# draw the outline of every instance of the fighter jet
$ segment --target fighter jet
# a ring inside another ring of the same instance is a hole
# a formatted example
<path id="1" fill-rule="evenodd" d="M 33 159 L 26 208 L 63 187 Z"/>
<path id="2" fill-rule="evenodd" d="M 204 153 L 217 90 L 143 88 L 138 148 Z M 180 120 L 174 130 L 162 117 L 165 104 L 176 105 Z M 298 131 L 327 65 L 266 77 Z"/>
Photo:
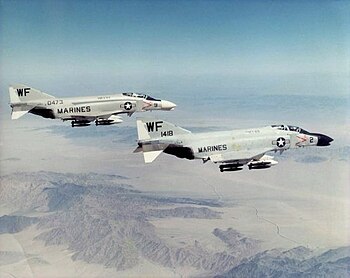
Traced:
<path id="1" fill-rule="evenodd" d="M 69 98 L 57 98 L 25 85 L 14 85 L 9 87 L 10 101 L 10 105 L 12 109 L 11 119 L 17 119 L 27 113 L 31 113 L 45 118 L 56 119 L 60 119 L 64 121 L 71 121 L 72 127 L 79 126 L 87 126 L 94 121 L 96 125 L 108 125 L 121 123 L 123 121 L 119 114 L 126 114 L 130 116 L 136 112 L 156 110 L 162 110 L 169 111 L 174 109 L 176 105 L 170 101 L 157 99 L 145 94 L 128 93 L 124 93 L 112 95 L 98 96 L 73 97 Z"/>
<path id="2" fill-rule="evenodd" d="M 180 158 L 185 158 L 191 160 L 196 159 L 200 159 L 204 162 L 211 161 L 220 165 L 219 168 L 221 172 L 242 170 L 244 165 L 247 165 L 250 170 L 255 169 L 268 168 L 277 164 L 272 155 L 267 155 L 268 152 L 282 152 L 288 149 L 305 147 L 310 146 L 328 146 L 334 140 L 328 136 L 317 133 L 311 133 L 297 126 L 285 125 L 274 125 L 258 128 L 200 133 L 195 133 L 162 120 L 148 119 L 137 119 L 138 143 L 138 148 L 133 152 L 143 152 L 145 163 L 151 163 L 163 152 L 173 155 Z"/>

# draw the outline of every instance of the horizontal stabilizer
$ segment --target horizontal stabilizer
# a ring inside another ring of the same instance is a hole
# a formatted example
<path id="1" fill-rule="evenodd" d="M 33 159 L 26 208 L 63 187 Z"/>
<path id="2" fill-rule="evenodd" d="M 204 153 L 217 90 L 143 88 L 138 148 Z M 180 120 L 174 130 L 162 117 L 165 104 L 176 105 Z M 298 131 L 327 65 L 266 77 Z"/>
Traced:
<path id="1" fill-rule="evenodd" d="M 17 119 L 21 117 L 27 113 L 29 111 L 15 111 L 13 110 L 11 114 L 11 119 Z"/>
<path id="2" fill-rule="evenodd" d="M 11 120 L 12 119 L 17 119 L 21 117 L 30 111 L 33 107 L 33 106 L 28 105 L 25 104 L 21 105 L 12 106 Z"/>
<path id="3" fill-rule="evenodd" d="M 156 150 L 158 151 L 143 152 L 144 158 L 145 163 L 150 163 L 154 161 L 163 151 L 164 150 Z"/>

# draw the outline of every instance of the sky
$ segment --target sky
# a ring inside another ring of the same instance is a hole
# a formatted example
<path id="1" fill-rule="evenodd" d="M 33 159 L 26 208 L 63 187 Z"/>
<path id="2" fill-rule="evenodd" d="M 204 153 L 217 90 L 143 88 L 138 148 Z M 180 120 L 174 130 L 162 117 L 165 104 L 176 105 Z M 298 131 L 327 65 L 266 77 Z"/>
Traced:
<path id="1" fill-rule="evenodd" d="M 350 36 L 350 2 L 344 1 L 10 1 L 0 0 L 1 90 L 7 92 L 8 84 L 23 83 L 59 96 L 80 95 L 92 95 L 98 93 L 128 91 L 151 92 L 156 95 L 171 94 L 198 95 L 213 94 L 237 95 L 248 94 L 280 94 L 344 96 L 349 92 Z"/>

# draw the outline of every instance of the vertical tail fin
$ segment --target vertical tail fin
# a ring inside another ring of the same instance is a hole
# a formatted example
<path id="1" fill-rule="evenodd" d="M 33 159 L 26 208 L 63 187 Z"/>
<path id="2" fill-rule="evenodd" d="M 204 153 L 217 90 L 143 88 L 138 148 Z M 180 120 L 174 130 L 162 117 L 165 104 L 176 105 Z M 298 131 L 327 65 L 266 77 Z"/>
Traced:
<path id="1" fill-rule="evenodd" d="M 10 102 L 13 104 L 24 102 L 39 100 L 46 99 L 55 98 L 54 96 L 47 94 L 35 89 L 25 85 L 20 85 L 16 84 L 18 85 L 13 85 L 9 87 Z"/>
<path id="2" fill-rule="evenodd" d="M 18 85 L 13 85 L 9 87 L 10 104 L 12 108 L 11 119 L 17 119 L 21 117 L 31 110 L 31 109 L 35 107 L 35 101 L 39 101 L 39 100 L 55 98 L 55 97 L 42 92 L 25 85 L 20 85 L 16 84 Z"/>
<path id="3" fill-rule="evenodd" d="M 143 151 L 144 159 L 145 163 L 150 163 L 154 161 L 168 146 L 171 141 L 167 142 L 166 139 L 177 135 L 191 133 L 191 132 L 187 130 L 165 121 L 153 119 L 142 119 L 138 118 L 137 121 L 137 127 L 139 143 L 139 147 L 134 151 L 136 152 Z"/>
<path id="4" fill-rule="evenodd" d="M 138 118 L 137 121 L 138 139 L 142 141 L 143 140 L 148 140 L 157 138 L 161 138 L 165 139 L 165 138 L 174 136 L 182 134 L 186 134 L 191 133 L 190 131 L 183 128 L 177 126 L 173 124 L 162 120 L 152 119 L 144 119 Z"/>

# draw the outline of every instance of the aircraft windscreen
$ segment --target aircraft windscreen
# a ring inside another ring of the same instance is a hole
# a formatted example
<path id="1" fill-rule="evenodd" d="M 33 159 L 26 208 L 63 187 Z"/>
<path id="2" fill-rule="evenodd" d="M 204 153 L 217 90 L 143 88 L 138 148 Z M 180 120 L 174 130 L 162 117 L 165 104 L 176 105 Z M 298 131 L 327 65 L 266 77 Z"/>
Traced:
<path id="1" fill-rule="evenodd" d="M 132 97 L 135 95 L 132 93 L 122 93 L 122 95 Z"/>
<path id="2" fill-rule="evenodd" d="M 272 125 L 271 127 L 281 130 L 289 131 L 293 131 L 305 134 L 309 134 L 309 132 L 301 128 L 296 126 L 286 125 Z"/>
<path id="3" fill-rule="evenodd" d="M 156 101 L 160 101 L 160 99 L 156 99 L 148 95 L 146 95 L 146 100 Z"/>
<path id="4" fill-rule="evenodd" d="M 305 134 L 308 134 L 309 132 L 299 127 L 295 126 L 288 126 L 290 131 L 294 131 Z"/>
<path id="5" fill-rule="evenodd" d="M 284 125 L 272 125 L 271 127 L 281 130 L 288 130 L 288 127 Z"/>
<path id="6" fill-rule="evenodd" d="M 293 131 L 300 132 L 301 128 L 300 128 L 296 126 L 288 126 L 290 131 Z"/>
<path id="7" fill-rule="evenodd" d="M 132 97 L 136 97 L 141 98 L 152 101 L 160 101 L 160 99 L 156 99 L 148 95 L 144 94 L 128 93 L 122 93 L 122 95 Z"/>

